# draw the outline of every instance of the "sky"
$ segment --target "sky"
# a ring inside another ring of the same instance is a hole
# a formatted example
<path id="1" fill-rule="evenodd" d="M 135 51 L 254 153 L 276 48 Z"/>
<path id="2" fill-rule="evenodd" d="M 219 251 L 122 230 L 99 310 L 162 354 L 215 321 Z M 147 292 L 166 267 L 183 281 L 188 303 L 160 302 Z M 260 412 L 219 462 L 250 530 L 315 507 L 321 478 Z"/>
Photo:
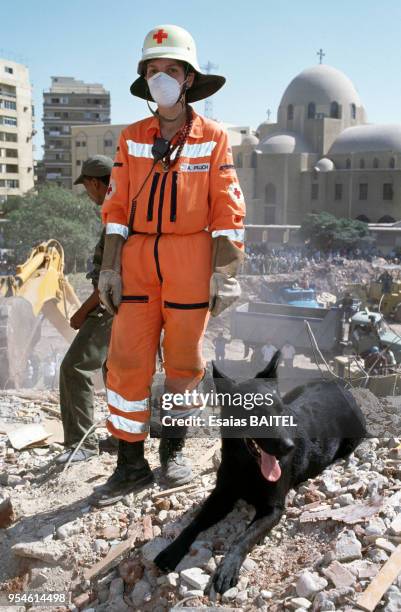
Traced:
<path id="1" fill-rule="evenodd" d="M 42 158 L 43 131 L 42 122 L 42 92 L 50 87 L 50 76 L 70 76 L 89 82 L 100 82 L 111 92 L 111 123 L 131 123 L 149 114 L 145 102 L 132 96 L 128 89 L 134 79 L 144 37 L 155 25 L 173 23 L 190 31 L 197 44 L 199 63 L 204 66 L 209 60 L 218 66 L 215 72 L 224 75 L 227 81 L 223 89 L 213 97 L 213 114 L 218 120 L 237 125 L 249 125 L 255 129 L 266 118 L 267 109 L 271 110 L 271 120 L 275 120 L 280 99 L 288 83 L 302 70 L 318 63 L 317 51 L 322 48 L 325 53 L 324 62 L 342 71 L 353 81 L 367 112 L 368 121 L 374 123 L 401 123 L 401 80 L 399 73 L 401 50 L 401 2 L 397 0 L 338 0 L 331 2 L 312 0 L 197 0 L 130 0 L 85 2 L 81 0 L 13 0 L 7 7 L 0 34 L 0 57 L 20 62 L 28 66 L 33 87 L 36 118 L 36 159 Z M 203 102 L 194 106 L 198 112 L 203 112 Z"/>

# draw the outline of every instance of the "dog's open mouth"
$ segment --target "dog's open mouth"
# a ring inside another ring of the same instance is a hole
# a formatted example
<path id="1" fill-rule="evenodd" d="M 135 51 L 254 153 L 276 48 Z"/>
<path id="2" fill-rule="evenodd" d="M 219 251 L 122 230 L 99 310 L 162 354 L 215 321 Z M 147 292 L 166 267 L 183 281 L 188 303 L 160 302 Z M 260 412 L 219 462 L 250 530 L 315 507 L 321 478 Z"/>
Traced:
<path id="1" fill-rule="evenodd" d="M 248 448 L 251 453 L 257 460 L 259 464 L 260 469 L 264 478 L 270 482 L 276 482 L 280 479 L 281 475 L 281 468 L 279 462 L 275 456 L 268 453 L 262 450 L 253 439 L 247 438 L 246 441 Z"/>

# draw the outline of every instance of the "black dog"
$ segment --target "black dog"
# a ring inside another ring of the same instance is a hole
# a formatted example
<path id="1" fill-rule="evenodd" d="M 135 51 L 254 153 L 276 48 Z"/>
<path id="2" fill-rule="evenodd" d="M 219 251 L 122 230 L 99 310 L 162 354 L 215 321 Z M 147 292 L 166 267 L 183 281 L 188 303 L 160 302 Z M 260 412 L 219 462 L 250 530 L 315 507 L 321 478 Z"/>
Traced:
<path id="1" fill-rule="evenodd" d="M 256 508 L 255 516 L 244 533 L 240 535 L 215 572 L 211 584 L 217 593 L 223 593 L 237 583 L 241 565 L 250 551 L 279 521 L 284 511 L 286 494 L 298 484 L 316 476 L 337 459 L 348 456 L 367 435 L 364 417 L 351 394 L 338 382 L 315 382 L 296 388 L 281 399 L 278 394 L 276 371 L 280 356 L 278 350 L 268 366 L 253 379 L 242 383 L 236 383 L 219 372 L 213 363 L 213 372 L 217 393 L 238 394 L 245 398 L 247 393 L 271 394 L 272 401 L 248 411 L 242 406 L 236 408 L 223 406 L 222 418 L 232 415 L 248 418 L 250 414 L 259 416 L 282 415 L 292 416 L 296 427 L 285 427 L 279 424 L 273 427 L 251 427 L 247 424 L 240 434 L 241 438 L 226 437 L 228 430 L 222 429 L 222 461 L 217 474 L 216 486 L 194 519 L 172 543 L 155 558 L 156 565 L 164 571 L 172 571 L 189 550 L 199 533 L 209 528 L 227 515 L 232 509 L 236 501 L 241 498 Z"/>

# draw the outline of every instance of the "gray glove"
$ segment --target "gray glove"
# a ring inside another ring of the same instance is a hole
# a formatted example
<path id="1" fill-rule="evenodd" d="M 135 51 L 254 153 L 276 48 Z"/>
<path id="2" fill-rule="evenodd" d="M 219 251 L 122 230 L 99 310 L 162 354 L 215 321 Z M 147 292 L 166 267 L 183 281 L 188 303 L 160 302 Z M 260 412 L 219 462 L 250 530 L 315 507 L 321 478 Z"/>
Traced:
<path id="1" fill-rule="evenodd" d="M 213 272 L 210 281 L 210 291 L 209 308 L 212 316 L 217 316 L 239 298 L 241 294 L 241 289 L 239 283 L 235 277 L 226 275 L 226 274 L 219 272 Z"/>
<path id="2" fill-rule="evenodd" d="M 108 312 L 113 315 L 116 313 L 121 302 L 122 292 L 122 285 L 121 274 L 113 270 L 101 270 L 99 276 L 98 287 L 100 300 L 103 304 Z"/>

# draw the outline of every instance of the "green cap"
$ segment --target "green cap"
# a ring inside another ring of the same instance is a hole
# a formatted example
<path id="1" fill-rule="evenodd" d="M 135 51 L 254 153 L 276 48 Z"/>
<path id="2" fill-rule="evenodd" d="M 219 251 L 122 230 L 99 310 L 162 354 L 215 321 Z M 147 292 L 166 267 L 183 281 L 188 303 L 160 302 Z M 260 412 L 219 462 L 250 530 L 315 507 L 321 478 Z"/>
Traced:
<path id="1" fill-rule="evenodd" d="M 83 183 L 86 177 L 95 178 L 106 176 L 110 176 L 112 171 L 113 165 L 113 160 L 107 156 L 101 155 L 96 155 L 89 158 L 83 163 L 81 173 L 79 177 L 74 181 L 74 185 L 81 184 Z"/>

